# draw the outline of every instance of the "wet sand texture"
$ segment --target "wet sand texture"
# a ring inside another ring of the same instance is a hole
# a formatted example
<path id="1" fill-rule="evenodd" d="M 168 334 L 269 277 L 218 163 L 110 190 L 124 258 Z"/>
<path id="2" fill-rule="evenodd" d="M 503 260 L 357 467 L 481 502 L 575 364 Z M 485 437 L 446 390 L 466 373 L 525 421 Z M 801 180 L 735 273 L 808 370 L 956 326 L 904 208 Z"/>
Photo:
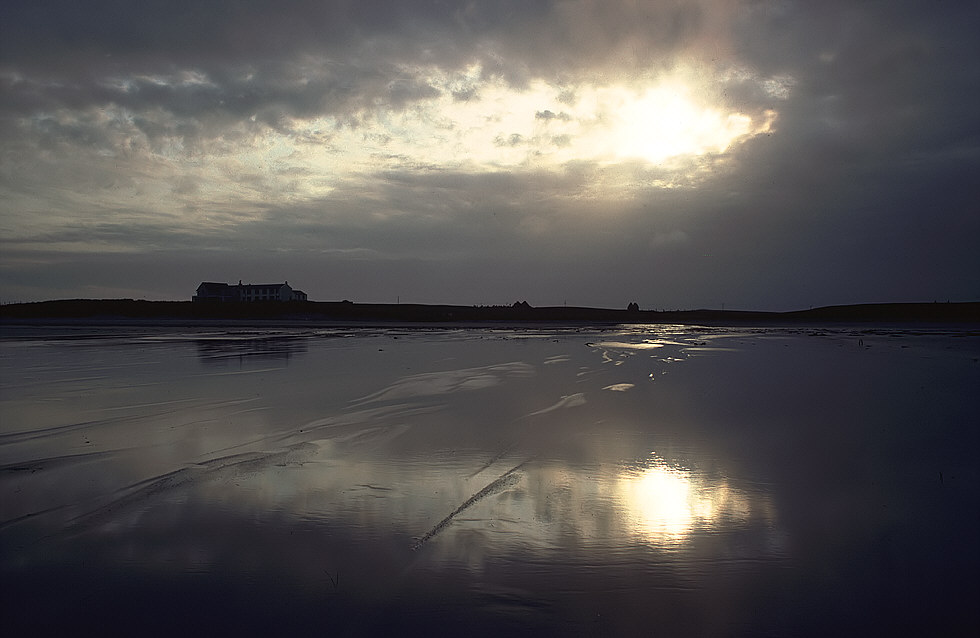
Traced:
<path id="1" fill-rule="evenodd" d="M 480 635 L 843 635 L 920 631 L 935 635 L 975 635 L 980 628 L 978 436 L 980 335 L 965 328 L 709 328 L 666 326 L 549 329 L 221 328 L 86 327 L 6 327 L 0 342 L 0 567 L 4 626 L 18 633 L 61 631 L 264 634 L 297 631 L 345 635 L 465 632 Z"/>

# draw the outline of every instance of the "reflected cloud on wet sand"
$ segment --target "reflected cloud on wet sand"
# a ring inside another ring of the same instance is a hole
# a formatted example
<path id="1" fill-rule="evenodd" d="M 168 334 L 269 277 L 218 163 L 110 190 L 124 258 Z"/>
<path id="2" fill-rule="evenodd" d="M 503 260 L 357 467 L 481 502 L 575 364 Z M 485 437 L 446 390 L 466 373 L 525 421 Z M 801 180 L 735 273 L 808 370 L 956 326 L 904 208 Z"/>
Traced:
<path id="1" fill-rule="evenodd" d="M 396 331 L 209 334 L 112 335 L 111 340 L 0 340 L 2 372 L 17 380 L 0 400 L 0 561 L 5 585 L 17 581 L 19 601 L 35 598 L 66 578 L 88 589 L 97 581 L 107 601 L 142 594 L 145 606 L 161 590 L 174 599 L 201 581 L 218 591 L 256 591 L 305 601 L 301 617 L 318 623 L 324 608 L 341 633 L 358 633 L 365 609 L 399 625 L 407 610 L 421 628 L 450 615 L 468 620 L 478 614 L 490 627 L 580 631 L 601 617 L 613 635 L 636 634 L 655 626 L 671 634 L 731 635 L 747 625 L 760 634 L 790 635 L 821 618 L 806 615 L 814 594 L 847 616 L 821 579 L 825 563 L 845 575 L 850 597 L 889 586 L 889 554 L 866 561 L 890 537 L 911 567 L 934 577 L 935 555 L 920 539 L 938 530 L 966 557 L 974 539 L 960 504 L 972 495 L 957 447 L 942 450 L 944 481 L 933 490 L 907 485 L 905 455 L 919 459 L 925 448 L 902 448 L 918 432 L 893 433 L 899 414 L 915 412 L 928 388 L 958 387 L 977 373 L 972 353 L 929 345 L 847 348 L 851 336 L 710 332 L 676 327 L 634 327 L 597 333 L 574 331 Z M 886 371 L 920 394 L 878 391 L 872 410 L 854 412 L 853 379 L 876 380 Z M 976 400 L 965 391 L 958 402 L 941 403 L 950 416 L 935 429 L 977 412 Z M 838 382 L 841 375 L 852 378 L 813 404 L 813 386 Z M 856 467 L 874 479 L 843 484 L 840 469 Z M 73 598 L 52 601 L 70 619 Z M 928 529 L 900 525 L 929 520 Z"/>

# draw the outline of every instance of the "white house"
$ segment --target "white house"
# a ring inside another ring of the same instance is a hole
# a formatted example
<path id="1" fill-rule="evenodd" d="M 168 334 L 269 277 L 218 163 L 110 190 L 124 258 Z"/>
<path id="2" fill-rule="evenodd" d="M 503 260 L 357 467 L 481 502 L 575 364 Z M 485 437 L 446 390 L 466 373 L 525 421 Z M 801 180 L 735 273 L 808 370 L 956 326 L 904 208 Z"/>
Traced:
<path id="1" fill-rule="evenodd" d="M 268 302 L 307 301 L 307 295 L 302 291 L 291 288 L 287 282 L 270 284 L 243 284 L 240 280 L 237 285 L 215 282 L 202 282 L 198 287 L 196 293 L 191 300 L 195 302 Z"/>

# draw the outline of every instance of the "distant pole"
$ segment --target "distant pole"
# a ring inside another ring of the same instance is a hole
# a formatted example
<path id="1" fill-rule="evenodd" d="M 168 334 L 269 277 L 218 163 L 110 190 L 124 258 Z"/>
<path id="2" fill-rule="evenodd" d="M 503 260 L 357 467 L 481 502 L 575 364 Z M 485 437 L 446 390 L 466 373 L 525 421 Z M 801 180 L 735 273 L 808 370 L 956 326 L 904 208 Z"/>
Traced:
<path id="1" fill-rule="evenodd" d="M 721 307 L 722 311 L 726 310 L 725 309 L 725 304 L 726 303 L 722 302 Z"/>
<path id="2" fill-rule="evenodd" d="M 399 295 L 397 296 L 396 297 L 396 304 L 400 305 L 400 295 Z"/>

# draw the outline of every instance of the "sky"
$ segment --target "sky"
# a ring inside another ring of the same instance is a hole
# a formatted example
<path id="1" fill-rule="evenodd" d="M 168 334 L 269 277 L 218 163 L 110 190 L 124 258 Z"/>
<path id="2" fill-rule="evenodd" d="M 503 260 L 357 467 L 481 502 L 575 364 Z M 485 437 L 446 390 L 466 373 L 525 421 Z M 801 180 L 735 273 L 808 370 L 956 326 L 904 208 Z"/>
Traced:
<path id="1" fill-rule="evenodd" d="M 787 310 L 846 303 L 980 300 L 980 13 L 980 2 L 715 0 L 529 0 L 471 1 L 157 0 L 7 0 L 0 8 L 0 303 L 67 298 L 190 299 L 200 281 L 287 282 L 319 301 L 558 305 L 663 309 L 724 308 Z"/>

